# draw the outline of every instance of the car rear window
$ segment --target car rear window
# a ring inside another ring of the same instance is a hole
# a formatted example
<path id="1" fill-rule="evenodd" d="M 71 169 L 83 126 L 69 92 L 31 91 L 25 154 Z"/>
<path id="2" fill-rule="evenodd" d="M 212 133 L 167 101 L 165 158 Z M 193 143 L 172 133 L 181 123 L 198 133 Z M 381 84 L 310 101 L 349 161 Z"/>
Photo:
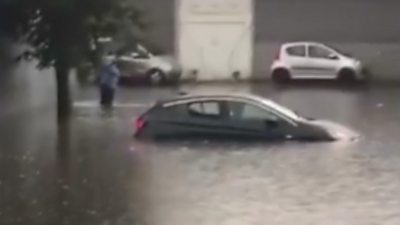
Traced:
<path id="1" fill-rule="evenodd" d="M 156 109 L 156 113 L 158 117 L 167 118 L 171 118 L 180 117 L 185 115 L 185 109 L 184 105 L 173 105 L 175 106 L 164 107 L 160 107 L 157 111 Z"/>
<path id="2" fill-rule="evenodd" d="M 301 57 L 305 57 L 306 54 L 306 50 L 305 46 L 301 45 L 299 46 L 292 46 L 287 48 L 286 51 L 288 55 Z"/>

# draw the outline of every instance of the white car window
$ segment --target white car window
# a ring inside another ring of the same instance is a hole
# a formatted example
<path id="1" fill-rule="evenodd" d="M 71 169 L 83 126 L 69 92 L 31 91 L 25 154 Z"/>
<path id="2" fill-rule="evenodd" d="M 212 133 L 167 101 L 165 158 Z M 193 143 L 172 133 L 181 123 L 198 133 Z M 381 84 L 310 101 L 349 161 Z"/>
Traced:
<path id="1" fill-rule="evenodd" d="M 335 54 L 333 51 L 325 47 L 321 46 L 314 45 L 310 45 L 309 48 L 309 57 L 312 58 L 318 58 L 327 59 L 331 59 L 331 56 Z"/>
<path id="2" fill-rule="evenodd" d="M 298 46 L 293 46 L 287 47 L 286 51 L 288 55 L 292 56 L 301 57 L 305 57 L 306 55 L 306 49 L 304 45 L 296 45 Z"/>

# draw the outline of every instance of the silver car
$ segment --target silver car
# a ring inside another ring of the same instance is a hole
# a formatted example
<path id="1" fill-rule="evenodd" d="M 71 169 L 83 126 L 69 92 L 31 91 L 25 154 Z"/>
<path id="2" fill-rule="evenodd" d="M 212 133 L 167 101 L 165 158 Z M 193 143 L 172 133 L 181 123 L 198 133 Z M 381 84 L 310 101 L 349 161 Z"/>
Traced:
<path id="1" fill-rule="evenodd" d="M 347 81 L 360 80 L 364 80 L 363 65 L 359 60 L 348 56 L 324 44 L 313 42 L 297 42 L 293 43 L 287 43 L 282 45 L 271 67 L 271 71 L 272 79 L 278 81 L 283 81 L 291 79 L 338 79 Z"/>
<path id="2" fill-rule="evenodd" d="M 169 83 L 174 83 L 178 82 L 181 76 L 181 68 L 173 57 L 167 56 L 158 56 L 154 55 L 141 46 L 139 46 L 137 51 L 131 52 L 117 57 L 116 60 L 117 64 L 121 71 L 121 81 L 131 83 L 135 82 L 144 81 L 152 85 L 159 85 Z"/>

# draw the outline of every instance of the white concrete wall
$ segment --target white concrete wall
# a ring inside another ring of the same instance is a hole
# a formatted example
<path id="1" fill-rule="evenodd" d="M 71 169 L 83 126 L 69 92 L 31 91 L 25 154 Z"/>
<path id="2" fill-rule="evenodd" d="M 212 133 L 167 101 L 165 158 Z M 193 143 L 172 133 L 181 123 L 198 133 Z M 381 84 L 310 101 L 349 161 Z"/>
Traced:
<path id="1" fill-rule="evenodd" d="M 240 79 L 247 79 L 251 77 L 252 73 L 253 51 L 253 5 L 252 0 L 177 0 L 176 5 L 177 9 L 177 16 L 176 20 L 177 26 L 177 36 L 176 50 L 178 58 L 183 67 L 184 73 L 184 78 L 195 78 L 198 80 L 226 80 L 233 79 L 233 73 L 239 72 Z"/>

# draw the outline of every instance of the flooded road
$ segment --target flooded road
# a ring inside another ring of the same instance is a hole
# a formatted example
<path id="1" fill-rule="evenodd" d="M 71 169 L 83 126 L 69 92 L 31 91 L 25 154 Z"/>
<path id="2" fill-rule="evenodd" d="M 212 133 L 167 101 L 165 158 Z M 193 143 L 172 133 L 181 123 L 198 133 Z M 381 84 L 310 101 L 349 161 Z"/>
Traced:
<path id="1" fill-rule="evenodd" d="M 117 106 L 112 117 L 102 115 L 96 105 L 97 91 L 94 87 L 74 87 L 75 113 L 70 125 L 58 130 L 54 123 L 54 90 L 52 77 L 43 72 L 24 78 L 17 75 L 8 82 L 3 82 L 1 95 L 0 126 L 0 225 L 16 224 L 43 225 L 51 224 L 92 225 L 126 225 L 137 224 L 160 225 L 184 225 L 188 224 L 205 225 L 251 225 L 256 224 L 289 225 L 295 224 L 320 225 L 347 225 L 400 224 L 400 151 L 399 144 L 400 86 L 347 87 L 325 84 L 292 84 L 280 87 L 264 84 L 187 85 L 177 88 L 123 88 L 118 92 Z M 132 137 L 132 119 L 141 113 L 157 99 L 176 95 L 180 90 L 192 93 L 230 92 L 250 92 L 265 96 L 294 109 L 302 115 L 333 120 L 346 125 L 360 132 L 362 136 L 357 142 L 315 143 L 250 143 L 205 141 L 172 143 L 149 143 L 134 141 Z"/>

